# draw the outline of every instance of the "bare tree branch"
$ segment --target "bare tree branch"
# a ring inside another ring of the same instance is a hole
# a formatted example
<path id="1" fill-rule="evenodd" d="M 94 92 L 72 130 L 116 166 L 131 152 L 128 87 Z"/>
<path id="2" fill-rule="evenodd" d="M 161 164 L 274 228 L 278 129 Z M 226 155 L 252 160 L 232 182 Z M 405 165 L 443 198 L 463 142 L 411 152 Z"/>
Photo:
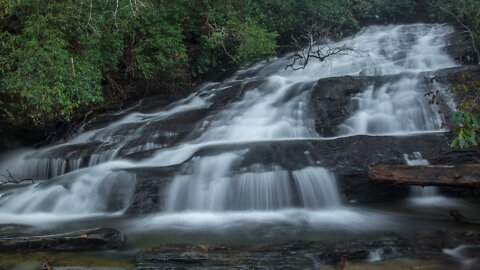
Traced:
<path id="1" fill-rule="evenodd" d="M 475 31 L 467 24 L 461 19 L 460 15 L 456 14 L 451 10 L 444 7 L 440 4 L 437 3 L 433 1 L 429 1 L 429 4 L 435 7 L 440 9 L 441 11 L 455 19 L 455 20 L 464 30 L 464 32 L 468 34 L 470 39 L 472 43 L 472 46 L 474 50 L 477 57 L 477 61 L 480 66 L 480 51 L 477 44 L 476 43 Z M 466 4 L 462 1 L 459 1 L 458 5 L 459 4 Z M 462 8 L 464 11 L 467 7 L 463 6 Z"/>
<path id="2" fill-rule="evenodd" d="M 354 49 L 352 45 L 347 44 L 343 44 L 336 46 L 331 46 L 328 42 L 326 38 L 327 37 L 328 29 L 319 30 L 321 31 L 316 30 L 316 26 L 313 26 L 311 31 L 307 35 L 303 35 L 298 38 L 292 37 L 293 42 L 293 46 L 298 49 L 298 52 L 293 55 L 292 63 L 286 66 L 285 70 L 289 69 L 296 70 L 305 69 L 309 62 L 311 58 L 317 59 L 321 62 L 325 61 L 330 57 L 334 55 L 340 55 L 349 51 L 353 51 Z M 303 45 L 298 39 L 304 40 Z M 306 42 L 307 45 L 305 49 L 305 43 Z"/>
<path id="3" fill-rule="evenodd" d="M 1 180 L 0 181 L 0 185 L 5 185 L 11 183 L 15 184 L 19 184 L 26 181 L 31 181 L 33 185 L 35 182 L 33 178 L 20 179 L 18 180 L 15 178 L 9 170 L 7 170 L 7 174 L 9 175 L 1 174 L 0 175 L 1 177 L 6 178 Z"/>
<path id="4" fill-rule="evenodd" d="M 234 60 L 234 58 L 228 51 L 226 47 L 224 42 L 224 38 L 228 36 L 227 30 L 225 27 L 219 26 L 216 23 L 212 22 L 214 23 L 209 22 L 208 17 L 206 23 L 209 26 L 210 30 L 209 34 L 210 36 L 215 32 L 220 34 L 221 38 L 222 39 L 216 40 L 215 41 L 216 43 L 221 46 L 224 52 L 230 59 Z"/>

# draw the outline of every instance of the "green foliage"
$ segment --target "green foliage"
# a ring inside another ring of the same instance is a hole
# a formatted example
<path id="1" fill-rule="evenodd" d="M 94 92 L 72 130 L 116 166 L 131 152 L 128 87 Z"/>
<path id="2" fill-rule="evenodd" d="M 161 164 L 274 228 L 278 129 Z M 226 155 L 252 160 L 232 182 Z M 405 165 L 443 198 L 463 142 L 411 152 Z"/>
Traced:
<path id="1" fill-rule="evenodd" d="M 467 112 L 459 111 L 454 113 L 451 120 L 455 127 L 454 131 L 456 136 L 455 137 L 451 144 L 452 148 L 459 146 L 460 148 L 465 149 L 478 145 L 478 143 L 480 132 L 480 114 L 478 113 L 475 114 Z"/>
<path id="2" fill-rule="evenodd" d="M 170 24 L 157 13 L 151 12 L 147 12 L 141 16 L 137 16 L 133 22 L 133 32 L 137 37 L 130 37 L 134 43 L 131 51 L 134 61 L 134 69 L 139 71 L 147 78 L 161 71 L 166 71 L 178 65 L 185 63 L 187 59 L 186 51 L 186 47 L 183 41 L 182 30 L 178 25 Z"/>
<path id="3" fill-rule="evenodd" d="M 73 111 L 82 105 L 101 100 L 101 74 L 99 69 L 87 62 L 83 58 L 68 51 L 68 42 L 64 39 L 62 31 L 53 27 L 49 17 L 38 14 L 31 14 L 25 22 L 21 34 L 13 35 L 7 32 L 2 34 L 2 41 L 0 49 L 0 55 L 1 95 L 8 97 L 10 101 L 21 100 L 21 102 L 8 104 L 9 109 L 17 113 L 16 117 L 27 117 L 32 120 L 35 125 L 43 125 L 54 118 L 70 119 Z"/>
<path id="4" fill-rule="evenodd" d="M 243 64 L 273 55 L 276 51 L 277 45 L 275 41 L 277 36 L 277 32 L 269 32 L 265 29 L 258 26 L 254 24 L 247 24 L 243 26 L 242 31 L 238 34 L 239 44 L 236 51 L 234 59 L 238 62 Z"/>
<path id="5" fill-rule="evenodd" d="M 260 59 L 269 57 L 275 54 L 277 46 L 277 34 L 260 25 L 255 16 L 262 16 L 260 12 L 253 16 L 248 12 L 252 7 L 245 1 L 224 1 L 212 0 L 204 2 L 204 8 L 202 13 L 205 17 L 205 29 L 200 35 L 199 39 L 203 49 L 200 55 L 202 58 L 198 63 L 202 65 L 196 69 L 199 71 L 208 70 L 208 65 L 214 67 L 218 64 L 231 62 L 243 65 L 251 63 Z"/>
<path id="6" fill-rule="evenodd" d="M 461 97 L 459 104 L 458 111 L 454 113 L 450 119 L 452 123 L 455 137 L 451 145 L 453 148 L 459 146 L 460 148 L 465 149 L 477 146 L 480 139 L 480 105 L 477 97 L 480 95 L 480 81 L 477 80 L 471 77 L 470 73 L 462 73 L 460 77 L 460 83 L 457 84 L 451 87 L 450 91 Z"/>
<path id="7" fill-rule="evenodd" d="M 463 73 L 460 77 L 460 82 L 449 89 L 454 93 L 461 97 L 459 104 L 459 111 L 452 115 L 451 120 L 455 137 L 451 145 L 453 147 L 459 147 L 465 149 L 478 146 L 480 139 L 480 106 L 479 102 L 480 90 L 480 81 L 473 78 L 467 73 Z M 435 21 L 441 21 L 453 23 L 465 30 L 472 42 L 472 46 L 478 62 L 480 65 L 480 1 L 476 0 L 429 0 L 428 3 L 431 10 L 430 17 Z"/>
<path id="8" fill-rule="evenodd" d="M 396 0 L 360 0 L 356 1 L 352 1 L 352 9 L 354 14 L 356 14 L 358 19 L 364 21 L 376 21 L 389 22 L 405 20 L 414 16 L 417 11 L 417 7 L 421 1 L 415 0 L 404 0 L 400 1 Z"/>
<path id="9" fill-rule="evenodd" d="M 52 1 L 25 0 L 11 2 L 1 8 L 3 18 L 0 46 L 0 99 L 16 125 L 47 126 L 57 121 L 68 121 L 77 110 L 97 103 L 102 100 L 102 82 L 109 73 L 116 72 L 132 76 L 140 73 L 145 79 L 159 72 L 166 71 L 186 62 L 187 56 L 181 28 L 176 24 L 168 22 L 165 10 L 153 1 L 136 6 L 132 6 L 132 1 L 122 0 L 117 2 L 96 0 L 86 1 Z"/>
<path id="10" fill-rule="evenodd" d="M 278 33 L 282 36 L 289 38 L 292 35 L 297 35 L 304 34 L 306 29 L 314 25 L 322 29 L 329 29 L 332 33 L 337 34 L 341 33 L 341 30 L 346 28 L 353 29 L 357 27 L 357 22 L 350 6 L 350 1 L 344 0 L 325 0 L 321 1 L 311 0 L 299 0 L 295 1 L 285 0 L 267 0 L 265 1 L 259 1 L 252 5 L 248 12 L 257 18 L 261 25 Z"/>

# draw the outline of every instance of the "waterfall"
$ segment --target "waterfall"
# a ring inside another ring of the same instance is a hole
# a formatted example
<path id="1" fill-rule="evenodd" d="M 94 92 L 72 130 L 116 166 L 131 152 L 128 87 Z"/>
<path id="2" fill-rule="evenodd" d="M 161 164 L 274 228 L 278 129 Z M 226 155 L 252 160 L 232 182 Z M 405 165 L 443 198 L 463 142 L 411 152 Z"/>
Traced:
<path id="1" fill-rule="evenodd" d="M 439 191 L 437 187 L 411 187 L 411 192 L 413 197 L 416 198 L 425 198 L 437 196 L 439 195 Z M 423 158 L 420 152 L 414 152 L 412 155 L 404 154 L 404 159 L 407 165 L 413 166 L 424 165 L 429 165 L 429 164 L 428 160 L 424 159 Z"/>
<path id="2" fill-rule="evenodd" d="M 452 207 L 460 207 L 461 203 L 457 200 L 453 198 L 448 197 L 440 193 L 440 188 L 433 186 L 422 187 L 416 186 L 411 186 L 410 189 L 410 196 L 407 200 L 415 207 L 421 206 L 422 207 L 443 207 L 447 208 Z M 423 158 L 421 152 L 414 152 L 411 154 L 404 154 L 404 160 L 407 165 L 411 166 L 415 166 L 430 165 L 429 161 Z"/>
<path id="3" fill-rule="evenodd" d="M 90 172 L 81 174 L 75 177 L 75 181 L 70 182 L 66 180 L 50 185 L 42 185 L 35 188 L 22 189 L 7 195 L 0 197 L 0 204 L 2 212 L 20 214 L 28 214 L 41 212 L 63 214 L 63 215 L 76 214 L 90 214 L 122 211 L 131 204 L 132 195 L 131 191 L 135 185 L 135 176 L 125 172 L 106 172 L 91 170 Z"/>
<path id="4" fill-rule="evenodd" d="M 378 39 L 373 39 L 357 49 L 368 51 L 365 61 L 365 67 L 360 73 L 364 75 L 377 75 L 400 74 L 388 82 L 378 85 L 370 85 L 361 93 L 355 96 L 354 100 L 358 108 L 357 112 L 344 122 L 340 128 L 340 134 L 344 135 L 365 134 L 385 134 L 411 132 L 440 130 L 443 122 L 442 116 L 438 113 L 439 109 L 426 103 L 422 86 L 422 79 L 419 75 L 420 72 L 457 66 L 454 61 L 441 50 L 446 42 L 444 38 L 445 34 L 452 30 L 445 26 L 430 27 L 422 25 L 408 27 L 396 26 L 389 32 L 376 32 L 374 28 L 367 28 L 364 32 L 376 35 Z"/>
<path id="5" fill-rule="evenodd" d="M 186 163 L 182 172 L 177 175 L 168 190 L 165 204 L 167 211 L 193 210 L 200 211 L 253 210 L 269 210 L 287 208 L 296 206 L 303 207 L 320 208 L 327 205 L 334 206 L 340 205 L 334 177 L 320 167 L 311 167 L 296 171 L 289 171 L 279 166 L 266 166 L 258 163 L 245 168 L 240 165 L 246 150 L 205 157 L 196 157 Z M 244 141 L 266 141 L 278 139 L 305 138 L 317 137 L 312 120 L 307 117 L 305 105 L 309 88 L 313 86 L 313 82 L 297 82 L 286 77 L 274 75 L 266 79 L 261 88 L 251 89 L 240 102 L 233 104 L 207 120 L 200 135 L 186 145 L 199 145 L 210 142 L 237 143 Z M 308 188 L 316 188 L 313 192 Z M 185 148 L 180 147 L 180 153 Z"/>
<path id="6" fill-rule="evenodd" d="M 86 125 L 80 133 L 66 142 L 41 149 L 24 151 L 0 164 L 1 171 L 9 169 L 19 178 L 52 179 L 34 186 L 18 189 L 0 198 L 0 213 L 11 213 L 21 215 L 41 212 L 63 214 L 91 214 L 123 212 L 131 202 L 136 182 L 135 173 L 126 172 L 131 169 L 176 167 L 175 172 L 163 193 L 160 211 L 172 214 L 188 212 L 274 211 L 285 209 L 299 208 L 308 210 L 339 209 L 342 205 L 333 169 L 322 166 L 306 152 L 304 162 L 278 160 L 276 156 L 260 157 L 256 163 L 249 162 L 249 156 L 256 143 L 269 143 L 273 150 L 278 141 L 321 139 L 316 131 L 314 117 L 307 107 L 310 94 L 319 79 L 342 76 L 385 76 L 390 79 L 380 84 L 370 84 L 351 100 L 357 109 L 339 127 L 339 137 L 360 134 L 384 134 L 441 131 L 442 116 L 426 101 L 418 73 L 457 66 L 443 50 L 446 37 L 454 29 L 446 25 L 415 24 L 409 25 L 367 27 L 356 35 L 339 42 L 354 44 L 355 52 L 333 56 L 326 62 L 310 62 L 304 70 L 292 71 L 284 68 L 292 61 L 292 54 L 272 61 L 265 61 L 239 71 L 221 83 L 207 83 L 198 87 L 191 95 L 157 111 L 140 111 L 141 103 L 110 116 L 116 119 L 108 124 Z M 170 131 L 168 121 L 187 113 L 190 118 L 199 119 L 194 126 Z M 150 151 L 151 155 L 133 162 L 124 158 L 143 151 Z M 215 102 L 225 97 L 234 88 L 235 99 L 217 106 Z"/>

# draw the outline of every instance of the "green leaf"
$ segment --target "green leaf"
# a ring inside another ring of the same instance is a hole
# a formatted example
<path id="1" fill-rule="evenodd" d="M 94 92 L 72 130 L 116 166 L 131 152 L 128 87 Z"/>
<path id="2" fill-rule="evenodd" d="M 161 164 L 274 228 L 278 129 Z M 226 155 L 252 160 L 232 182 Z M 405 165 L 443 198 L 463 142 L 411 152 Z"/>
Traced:
<path id="1" fill-rule="evenodd" d="M 455 137 L 450 146 L 453 148 L 454 148 L 458 145 L 459 141 L 459 137 Z"/>
<path id="2" fill-rule="evenodd" d="M 466 145 L 465 139 L 463 135 L 463 134 L 459 136 L 459 144 L 460 148 L 464 149 Z"/>

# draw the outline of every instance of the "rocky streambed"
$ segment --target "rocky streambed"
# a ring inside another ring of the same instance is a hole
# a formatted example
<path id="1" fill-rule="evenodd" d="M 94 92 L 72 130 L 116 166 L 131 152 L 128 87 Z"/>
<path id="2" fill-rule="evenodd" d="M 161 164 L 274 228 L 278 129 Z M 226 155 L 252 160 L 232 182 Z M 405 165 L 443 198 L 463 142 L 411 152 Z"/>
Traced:
<path id="1" fill-rule="evenodd" d="M 258 269 L 372 269 L 400 269 L 396 267 L 408 267 L 418 269 L 475 269 L 480 266 L 480 233 L 478 226 L 460 229 L 428 231 L 400 234 L 393 232 L 385 232 L 372 235 L 361 235 L 347 241 L 305 241 L 301 240 L 272 243 L 229 244 L 202 243 L 194 244 L 164 244 L 145 248 L 138 250 L 125 247 L 125 235 L 113 229 L 95 229 L 71 232 L 62 234 L 39 234 L 33 227 L 12 225 L 2 225 L 0 239 L 0 269 L 38 269 L 49 266 L 53 269 L 217 269 L 253 268 Z M 18 237 L 19 230 L 31 232 Z"/>

